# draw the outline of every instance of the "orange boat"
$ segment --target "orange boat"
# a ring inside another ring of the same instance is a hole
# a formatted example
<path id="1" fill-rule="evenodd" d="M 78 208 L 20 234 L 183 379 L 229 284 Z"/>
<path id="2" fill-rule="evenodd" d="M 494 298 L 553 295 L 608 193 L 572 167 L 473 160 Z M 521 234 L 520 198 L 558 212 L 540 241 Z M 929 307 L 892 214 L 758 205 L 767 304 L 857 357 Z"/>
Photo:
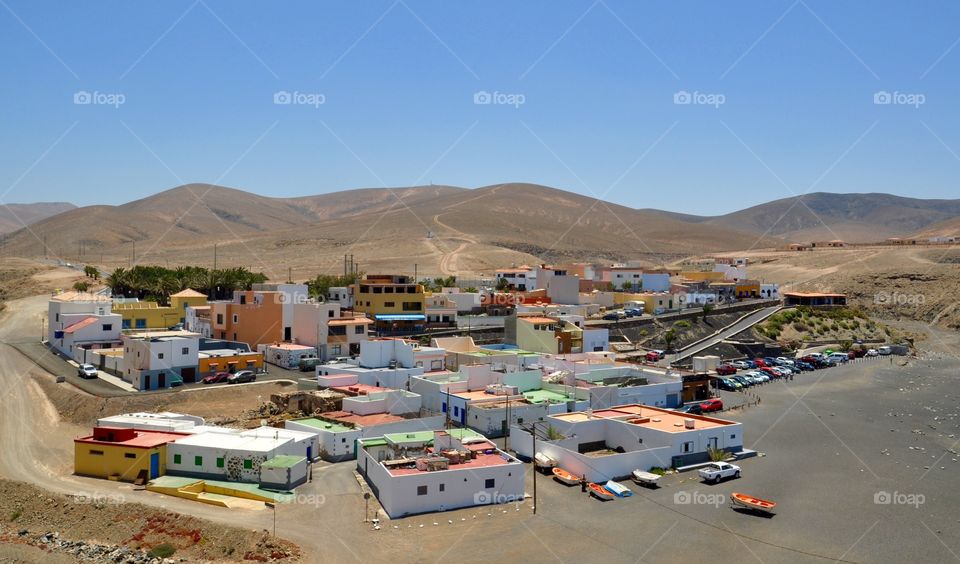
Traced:
<path id="1" fill-rule="evenodd" d="M 580 482 L 580 478 L 577 476 L 559 467 L 552 468 L 552 472 L 555 478 L 564 483 L 568 485 L 575 485 Z"/>
<path id="2" fill-rule="evenodd" d="M 591 483 L 587 485 L 591 494 L 598 498 L 602 500 L 611 500 L 615 498 L 615 494 L 614 494 L 603 486 L 603 485 L 595 483 Z"/>
<path id="3" fill-rule="evenodd" d="M 777 504 L 775 502 L 754 497 L 747 494 L 734 492 L 730 495 L 732 506 L 769 514 L 773 514 L 773 511 Z"/>

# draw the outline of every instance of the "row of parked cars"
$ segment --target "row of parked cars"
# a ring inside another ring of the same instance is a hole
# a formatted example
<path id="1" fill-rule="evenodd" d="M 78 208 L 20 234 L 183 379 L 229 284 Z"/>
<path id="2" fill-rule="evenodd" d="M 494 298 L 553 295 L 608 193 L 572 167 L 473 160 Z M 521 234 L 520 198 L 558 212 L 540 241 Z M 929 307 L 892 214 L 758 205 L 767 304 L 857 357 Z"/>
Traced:
<path id="1" fill-rule="evenodd" d="M 203 377 L 201 381 L 205 384 L 225 383 L 230 384 L 247 383 L 256 381 L 256 372 L 249 370 L 242 370 L 234 373 L 226 372 L 219 372 L 209 375 Z"/>
<path id="2" fill-rule="evenodd" d="M 738 360 L 718 366 L 716 371 L 719 376 L 726 376 L 719 380 L 718 387 L 724 390 L 733 391 L 772 380 L 791 376 L 796 373 L 832 367 L 856 358 L 888 355 L 892 352 L 889 347 L 881 347 L 877 349 L 859 349 L 847 352 L 840 352 L 812 353 L 799 358 L 792 359 L 785 357 L 768 357 L 751 360 Z"/>
<path id="3" fill-rule="evenodd" d="M 627 318 L 639 317 L 644 314 L 644 310 L 637 308 L 628 308 L 623 310 L 610 311 L 602 316 L 602 320 L 607 320 L 614 321 Z"/>

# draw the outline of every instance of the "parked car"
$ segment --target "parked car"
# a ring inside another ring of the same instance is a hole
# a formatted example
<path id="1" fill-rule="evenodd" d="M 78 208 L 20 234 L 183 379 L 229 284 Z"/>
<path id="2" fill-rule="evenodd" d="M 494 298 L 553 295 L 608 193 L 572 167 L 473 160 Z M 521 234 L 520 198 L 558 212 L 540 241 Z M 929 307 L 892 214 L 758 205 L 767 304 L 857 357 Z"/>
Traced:
<path id="1" fill-rule="evenodd" d="M 769 376 L 760 371 L 753 371 L 746 374 L 755 380 L 759 380 L 762 383 L 767 382 L 771 379 Z"/>
<path id="2" fill-rule="evenodd" d="M 797 362 L 796 363 L 796 367 L 803 371 L 810 371 L 814 370 L 814 366 L 811 364 L 804 361 L 799 361 Z"/>
<path id="3" fill-rule="evenodd" d="M 211 384 L 225 382 L 232 375 L 228 372 L 217 372 L 217 373 L 204 376 L 201 380 L 202 383 L 207 384 Z"/>
<path id="4" fill-rule="evenodd" d="M 94 379 L 98 377 L 98 372 L 95 366 L 91 364 L 81 364 L 78 368 L 78 376 L 82 378 L 89 379 Z"/>
<path id="5" fill-rule="evenodd" d="M 775 368 L 771 367 L 764 367 L 760 369 L 764 374 L 768 375 L 772 379 L 779 378 L 781 375 Z"/>
<path id="6" fill-rule="evenodd" d="M 659 354 L 655 351 L 648 351 L 645 356 L 645 360 L 649 362 L 657 362 L 660 358 Z"/>
<path id="7" fill-rule="evenodd" d="M 847 353 L 841 352 L 834 352 L 829 355 L 828 359 L 834 360 L 836 362 L 840 363 L 844 363 L 848 362 L 850 358 Z"/>
<path id="8" fill-rule="evenodd" d="M 653 352 L 655 352 L 658 354 L 658 358 L 661 359 L 665 358 L 666 353 L 664 350 L 654 349 Z"/>
<path id="9" fill-rule="evenodd" d="M 730 378 L 740 383 L 744 387 L 748 387 L 753 385 L 752 381 L 748 380 L 741 375 L 735 375 Z"/>
<path id="10" fill-rule="evenodd" d="M 780 365 L 779 364 L 775 358 L 771 357 L 764 357 L 763 361 L 764 361 L 765 365 L 771 367 Z"/>
<path id="11" fill-rule="evenodd" d="M 735 391 L 741 388 L 743 386 L 738 383 L 730 379 L 722 378 L 718 380 L 717 387 L 722 390 L 729 391 Z"/>
<path id="12" fill-rule="evenodd" d="M 734 365 L 730 364 L 722 364 L 717 366 L 716 370 L 717 374 L 723 376 L 735 374 L 737 373 L 737 369 Z"/>
<path id="13" fill-rule="evenodd" d="M 687 413 L 696 415 L 700 415 L 704 412 L 699 404 L 693 403 L 684 405 L 674 410 L 679 413 Z"/>
<path id="14" fill-rule="evenodd" d="M 723 408 L 723 403 L 722 399 L 718 398 L 713 398 L 704 401 L 700 403 L 700 407 L 703 412 L 712 412 L 721 411 Z"/>
<path id="15" fill-rule="evenodd" d="M 604 315 L 603 315 L 602 319 L 605 320 L 611 320 L 615 321 L 619 319 L 619 317 L 616 313 L 612 312 Z"/>
<path id="16" fill-rule="evenodd" d="M 316 357 L 310 357 L 308 358 L 302 358 L 299 360 L 298 367 L 300 371 L 304 372 L 313 371 L 318 365 L 322 363 L 320 359 Z"/>
<path id="17" fill-rule="evenodd" d="M 734 361 L 730 363 L 734 367 L 739 370 L 744 370 L 749 369 L 749 363 L 748 365 L 745 361 L 739 360 L 738 361 Z"/>
<path id="18" fill-rule="evenodd" d="M 635 310 L 629 309 L 624 309 L 624 314 L 627 318 L 631 318 L 636 316 Z"/>
<path id="19" fill-rule="evenodd" d="M 870 357 L 878 356 L 879 352 L 875 349 L 868 349 L 865 356 Z"/>
<path id="20" fill-rule="evenodd" d="M 739 478 L 741 471 L 740 467 L 724 462 L 713 462 L 701 468 L 698 472 L 700 478 L 709 483 L 719 483 L 722 479 L 733 478 Z"/>
<path id="21" fill-rule="evenodd" d="M 777 357 L 776 360 L 780 365 L 785 366 L 793 366 L 795 361 L 786 357 Z"/>
<path id="22" fill-rule="evenodd" d="M 885 356 L 890 355 L 892 354 L 892 350 L 891 347 L 887 346 L 882 346 L 877 349 L 879 355 Z"/>
<path id="23" fill-rule="evenodd" d="M 748 360 L 744 361 L 749 369 L 754 369 L 758 368 L 758 366 L 756 362 L 752 360 Z"/>
<path id="24" fill-rule="evenodd" d="M 232 384 L 254 382 L 256 379 L 256 375 L 253 371 L 247 370 L 242 370 L 244 371 L 239 371 L 233 374 L 229 375 L 226 381 L 228 384 Z"/>

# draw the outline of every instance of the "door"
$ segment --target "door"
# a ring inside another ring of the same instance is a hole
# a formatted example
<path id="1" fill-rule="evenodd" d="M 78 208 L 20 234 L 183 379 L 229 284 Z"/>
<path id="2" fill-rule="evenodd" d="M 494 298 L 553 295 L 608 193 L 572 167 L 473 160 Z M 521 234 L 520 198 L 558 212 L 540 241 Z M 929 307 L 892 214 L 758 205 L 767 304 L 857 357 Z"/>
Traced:
<path id="1" fill-rule="evenodd" d="M 442 413 L 447 413 L 447 404 L 448 403 L 444 402 L 442 404 Z"/>
<path id="2" fill-rule="evenodd" d="M 306 457 L 308 461 L 312 461 L 312 445 L 308 445 L 307 448 L 306 453 Z"/>
<path id="3" fill-rule="evenodd" d="M 158 387 L 161 389 L 165 387 L 166 383 L 166 373 L 162 372 L 158 375 Z"/>
<path id="4" fill-rule="evenodd" d="M 196 368 L 192 367 L 186 367 L 181 369 L 181 375 L 185 383 L 192 383 L 196 381 Z"/>
<path id="5" fill-rule="evenodd" d="M 708 448 L 717 449 L 718 445 L 718 438 L 716 437 L 711 437 L 707 439 Z"/>
<path id="6" fill-rule="evenodd" d="M 153 478 L 159 477 L 159 453 L 155 452 L 150 454 L 150 479 L 155 479 Z"/>
<path id="7" fill-rule="evenodd" d="M 465 426 L 466 421 L 466 417 L 467 413 L 465 408 L 460 410 L 460 423 Z"/>

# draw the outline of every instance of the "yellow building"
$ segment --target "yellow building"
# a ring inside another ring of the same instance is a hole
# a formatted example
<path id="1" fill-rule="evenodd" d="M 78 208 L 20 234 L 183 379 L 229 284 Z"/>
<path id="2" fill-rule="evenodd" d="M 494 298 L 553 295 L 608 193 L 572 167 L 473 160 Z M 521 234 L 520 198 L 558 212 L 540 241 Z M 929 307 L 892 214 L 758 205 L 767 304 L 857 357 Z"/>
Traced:
<path id="1" fill-rule="evenodd" d="M 688 280 L 695 281 L 699 281 L 720 282 L 724 281 L 724 272 L 700 271 L 682 271 L 679 276 Z"/>
<path id="2" fill-rule="evenodd" d="M 164 475 L 166 471 L 166 444 L 188 435 L 184 434 L 116 427 L 95 427 L 92 436 L 75 439 L 75 474 L 86 476 L 130 482 L 141 480 L 145 481 Z"/>
<path id="3" fill-rule="evenodd" d="M 263 354 L 255 351 L 239 351 L 231 349 L 218 349 L 214 350 L 199 351 L 198 370 L 199 374 L 207 374 L 219 372 L 235 372 L 241 370 L 253 370 L 259 372 L 263 367 Z"/>
<path id="4" fill-rule="evenodd" d="M 191 289 L 187 289 L 170 296 L 170 306 L 161 306 L 156 302 L 151 301 L 120 303 L 113 304 L 112 311 L 122 316 L 122 329 L 166 329 L 185 322 L 185 311 L 188 306 L 207 306 L 207 296 Z"/>
<path id="5" fill-rule="evenodd" d="M 616 292 L 614 295 L 614 305 L 621 306 L 633 302 L 643 302 L 644 313 L 651 314 L 675 309 L 680 307 L 678 300 L 676 295 L 668 292 L 627 293 L 623 292 Z"/>
<path id="6" fill-rule="evenodd" d="M 735 294 L 737 298 L 756 298 L 760 297 L 760 282 L 755 280 L 740 280 L 735 283 Z"/>
<path id="7" fill-rule="evenodd" d="M 405 275 L 369 275 L 353 285 L 354 301 L 354 311 L 364 313 L 373 318 L 376 331 L 384 333 L 395 333 L 421 331 L 426 327 L 426 294 L 423 286 Z"/>

